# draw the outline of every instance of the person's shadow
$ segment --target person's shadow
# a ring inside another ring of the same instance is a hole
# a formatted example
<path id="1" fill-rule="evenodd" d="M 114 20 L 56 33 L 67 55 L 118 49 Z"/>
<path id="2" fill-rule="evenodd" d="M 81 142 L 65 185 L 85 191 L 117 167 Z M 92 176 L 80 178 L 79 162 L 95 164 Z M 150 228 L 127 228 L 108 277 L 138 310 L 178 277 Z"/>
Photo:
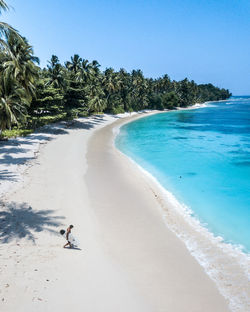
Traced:
<path id="1" fill-rule="evenodd" d="M 53 215 L 54 211 L 52 210 L 33 210 L 31 206 L 26 203 L 21 203 L 21 204 L 13 202 L 9 203 L 0 202 L 0 243 L 7 243 L 15 239 L 20 239 L 25 238 L 34 242 L 35 244 L 35 232 L 48 231 L 57 234 L 59 233 L 54 229 L 61 225 L 62 225 L 61 220 L 65 218 L 62 216 L 57 216 Z"/>
<path id="2" fill-rule="evenodd" d="M 83 250 L 81 248 L 74 246 L 72 247 L 66 247 L 63 249 L 72 250 Z"/>

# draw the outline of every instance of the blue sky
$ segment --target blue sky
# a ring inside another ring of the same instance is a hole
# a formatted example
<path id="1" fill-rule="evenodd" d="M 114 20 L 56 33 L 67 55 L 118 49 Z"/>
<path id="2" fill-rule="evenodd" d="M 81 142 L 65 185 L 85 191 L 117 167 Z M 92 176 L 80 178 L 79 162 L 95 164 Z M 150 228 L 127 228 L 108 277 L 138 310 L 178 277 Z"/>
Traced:
<path id="1" fill-rule="evenodd" d="M 55 53 L 63 63 L 76 53 L 88 60 L 97 59 L 104 69 L 112 66 L 116 71 L 123 67 L 129 71 L 133 69 L 141 69 L 147 77 L 158 77 L 167 73 L 172 79 L 179 80 L 186 77 L 194 80 L 198 83 L 206 83 L 210 82 L 220 87 L 228 88 L 236 95 L 250 94 L 250 0 L 244 0 L 123 0 L 98 0 L 43 0 L 39 1 L 23 0 L 5 0 L 14 8 L 3 14 L 1 19 L 9 23 L 28 39 L 41 61 L 41 66 L 46 66 L 48 59 Z"/>

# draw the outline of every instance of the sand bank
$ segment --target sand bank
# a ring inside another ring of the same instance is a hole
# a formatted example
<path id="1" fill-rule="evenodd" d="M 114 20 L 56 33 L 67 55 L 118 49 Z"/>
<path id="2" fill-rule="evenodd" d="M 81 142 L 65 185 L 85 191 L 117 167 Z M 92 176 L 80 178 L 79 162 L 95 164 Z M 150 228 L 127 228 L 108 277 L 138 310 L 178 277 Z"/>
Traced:
<path id="1" fill-rule="evenodd" d="M 216 287 L 193 257 L 189 253 L 185 246 L 166 226 L 161 216 L 161 209 L 157 199 L 144 178 L 124 156 L 117 152 L 112 143 L 113 127 L 117 126 L 116 122 L 111 126 L 103 127 L 119 119 L 108 116 L 96 117 L 87 120 L 75 121 L 70 125 L 66 125 L 57 133 L 52 133 L 49 141 L 29 164 L 24 172 L 22 185 L 2 197 L 0 215 L 0 273 L 1 277 L 0 294 L 0 311 L 67 311 L 72 308 L 76 311 L 137 311 L 172 311 L 228 311 L 227 303 L 219 293 Z M 65 228 L 69 224 L 74 224 L 74 232 L 80 243 L 79 248 L 71 250 L 63 249 L 64 239 L 57 233 L 61 228 Z"/>

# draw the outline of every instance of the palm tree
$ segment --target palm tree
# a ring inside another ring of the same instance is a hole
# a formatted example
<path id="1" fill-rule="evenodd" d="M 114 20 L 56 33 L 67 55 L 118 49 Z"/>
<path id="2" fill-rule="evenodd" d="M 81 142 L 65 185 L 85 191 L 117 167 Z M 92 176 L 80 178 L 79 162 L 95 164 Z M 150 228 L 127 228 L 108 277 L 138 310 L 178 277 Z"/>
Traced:
<path id="1" fill-rule="evenodd" d="M 83 59 L 81 64 L 80 71 L 80 80 L 85 84 L 87 84 L 92 78 L 93 73 L 92 72 L 92 67 L 88 60 L 87 59 Z"/>
<path id="2" fill-rule="evenodd" d="M 103 78 L 102 81 L 102 85 L 106 96 L 107 106 L 107 110 L 108 112 L 112 112 L 114 108 L 114 107 L 118 102 L 119 95 L 118 93 L 121 87 L 122 82 L 120 78 L 120 75 L 116 72 L 115 72 L 113 68 L 107 68 L 104 72 Z"/>
<path id="3" fill-rule="evenodd" d="M 131 75 L 124 69 L 122 67 L 118 73 L 119 79 L 119 92 L 124 109 L 126 112 L 130 110 L 131 109 L 130 105 L 130 101 L 132 89 L 133 89 Z"/>
<path id="4" fill-rule="evenodd" d="M 4 49 L 6 52 L 10 53 L 10 51 L 8 45 L 5 40 L 7 36 L 11 33 L 15 33 L 14 34 L 19 37 L 19 35 L 18 33 L 13 27 L 6 23 L 0 21 L 0 49 Z M 9 8 L 5 1 L 1 0 L 0 1 L 0 16 L 2 13 L 2 11 L 6 11 L 10 9 Z"/>
<path id="5" fill-rule="evenodd" d="M 104 71 L 103 84 L 105 91 L 106 89 L 107 95 L 107 99 L 116 89 L 116 78 L 115 73 L 113 68 L 108 68 Z"/>
<path id="6" fill-rule="evenodd" d="M 69 61 L 65 63 L 66 68 L 71 72 L 73 72 L 74 76 L 77 77 L 81 68 L 82 57 L 81 59 L 78 54 L 76 54 L 72 57 L 71 58 L 71 62 L 69 62 Z"/>
<path id="7" fill-rule="evenodd" d="M 88 97 L 87 95 L 88 101 L 88 112 L 101 112 L 105 109 L 106 105 L 105 94 L 98 79 L 95 79 L 95 80 L 91 82 L 92 83 L 88 85 Z"/>
<path id="8" fill-rule="evenodd" d="M 0 0 L 0 9 L 5 10 L 9 9 L 8 8 L 8 5 L 4 2 L 6 1 Z"/>
<path id="9" fill-rule="evenodd" d="M 131 94 L 133 99 L 134 105 L 134 107 L 132 107 L 136 110 L 139 110 L 147 107 L 148 105 L 149 100 L 148 99 L 148 83 L 147 79 L 145 79 L 141 70 L 133 70 L 131 75 L 132 77 L 132 82 L 133 88 Z"/>
<path id="10" fill-rule="evenodd" d="M 106 105 L 105 100 L 102 98 L 101 98 L 99 94 L 94 96 L 89 100 L 89 106 L 88 111 L 90 112 L 94 112 L 98 113 L 103 112 L 104 108 L 105 110 Z"/>
<path id="11" fill-rule="evenodd" d="M 12 125 L 18 125 L 19 121 L 25 120 L 26 114 L 26 108 L 29 103 L 27 100 L 25 89 L 17 84 L 13 80 L 11 76 L 4 75 L 6 76 L 1 75 L 0 80 L 0 137 L 3 130 L 7 129 L 11 129 Z"/>
<path id="12" fill-rule="evenodd" d="M 100 64 L 97 62 L 99 61 L 93 60 L 90 64 L 90 68 L 92 79 L 97 78 L 100 76 L 100 68 L 99 70 Z"/>
<path id="13" fill-rule="evenodd" d="M 47 85 L 45 86 L 50 85 L 56 88 L 63 89 L 64 89 L 65 85 L 65 79 L 64 81 L 65 74 L 57 56 L 53 55 L 52 54 L 51 60 L 48 63 L 50 64 L 46 67 L 48 67 L 48 71 L 49 81 L 45 84 Z"/>
<path id="14" fill-rule="evenodd" d="M 38 67 L 34 64 L 39 64 L 39 59 L 34 55 L 33 48 L 30 46 L 25 38 L 20 39 L 12 31 L 7 38 L 7 43 L 12 56 L 7 60 L 3 64 L 3 69 L 7 76 L 12 75 L 13 79 L 17 81 L 26 91 L 31 101 L 31 97 L 35 95 L 35 80 L 39 77 L 38 72 Z"/>

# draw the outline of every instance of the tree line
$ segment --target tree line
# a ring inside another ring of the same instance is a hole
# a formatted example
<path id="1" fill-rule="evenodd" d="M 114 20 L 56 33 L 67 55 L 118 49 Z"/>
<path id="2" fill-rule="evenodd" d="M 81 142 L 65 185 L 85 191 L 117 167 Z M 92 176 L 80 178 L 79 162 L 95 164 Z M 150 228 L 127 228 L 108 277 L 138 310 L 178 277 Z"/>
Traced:
<path id="1" fill-rule="evenodd" d="M 232 94 L 227 90 L 216 87 L 211 84 L 197 84 L 192 80 L 185 79 L 180 81 L 171 80 L 168 74 L 156 79 L 146 78 L 141 70 L 133 70 L 129 73 L 123 68 L 116 72 L 113 68 L 108 68 L 102 71 L 97 60 L 89 61 L 76 54 L 68 61 L 62 65 L 56 55 L 52 55 L 46 68 L 39 68 L 39 60 L 34 54 L 33 48 L 26 39 L 8 24 L 0 22 L 0 127 L 1 133 L 5 130 L 14 127 L 22 129 L 34 129 L 45 124 L 61 120 L 65 120 L 97 113 L 109 113 L 113 114 L 146 109 L 154 109 L 161 110 L 187 106 L 197 103 L 227 99 Z M 9 9 L 5 1 L 0 0 L 0 12 Z"/>

